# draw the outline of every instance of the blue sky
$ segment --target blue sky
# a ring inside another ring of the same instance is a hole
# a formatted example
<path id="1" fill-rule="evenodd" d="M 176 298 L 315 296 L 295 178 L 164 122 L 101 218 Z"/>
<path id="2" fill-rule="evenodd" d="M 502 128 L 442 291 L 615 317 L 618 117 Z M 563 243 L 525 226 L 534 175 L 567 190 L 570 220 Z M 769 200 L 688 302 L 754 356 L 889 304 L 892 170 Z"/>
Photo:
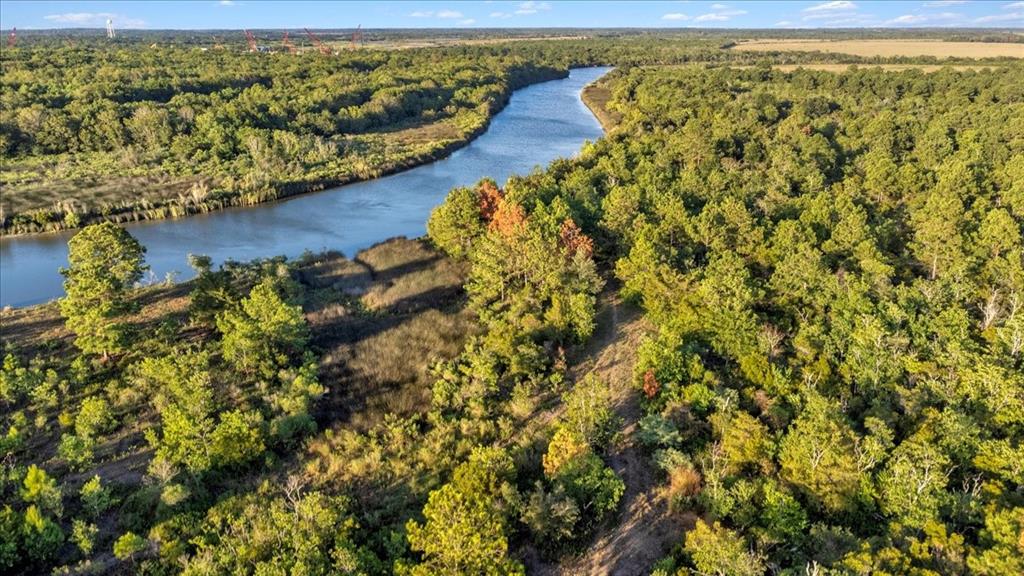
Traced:
<path id="1" fill-rule="evenodd" d="M 0 28 L 31 28 L 102 27 L 109 17 L 117 28 L 182 29 L 297 28 L 350 28 L 360 23 L 364 28 L 605 27 L 796 28 L 859 27 L 971 27 L 1024 28 L 1024 0 L 982 1 L 942 0 L 895 1 L 835 0 L 806 1 L 630 2 L 500 1 L 358 2 L 280 2 L 245 0 L 43 2 L 16 0 L 5 0 L 0 3 Z"/>

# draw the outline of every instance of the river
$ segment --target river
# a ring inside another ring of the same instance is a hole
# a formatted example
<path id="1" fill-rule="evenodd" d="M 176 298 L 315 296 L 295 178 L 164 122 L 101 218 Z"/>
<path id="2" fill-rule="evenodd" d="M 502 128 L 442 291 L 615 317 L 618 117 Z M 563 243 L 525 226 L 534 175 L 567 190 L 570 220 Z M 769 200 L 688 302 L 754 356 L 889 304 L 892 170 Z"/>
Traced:
<path id="1" fill-rule="evenodd" d="M 525 174 L 558 158 L 576 155 L 585 141 L 598 139 L 602 134 L 601 126 L 579 97 L 583 87 L 606 73 L 610 68 L 573 68 L 568 78 L 532 85 L 514 92 L 508 105 L 493 118 L 487 131 L 466 146 L 443 159 L 383 178 L 356 183 L 249 208 L 235 208 L 173 220 L 161 220 L 124 225 L 147 248 L 146 261 L 151 268 L 150 279 L 162 279 L 171 274 L 181 281 L 193 275 L 186 258 L 189 253 L 210 255 L 217 264 L 229 259 L 242 261 L 277 255 L 295 257 L 306 251 L 338 250 L 347 255 L 394 236 L 416 237 L 425 234 L 425 222 L 432 208 L 442 201 L 452 187 L 471 185 L 486 176 L 502 182 L 512 174 Z M 60 267 L 67 265 L 67 241 L 74 231 L 62 233 L 0 238 L 0 306 L 23 306 L 47 301 L 63 295 Z"/>

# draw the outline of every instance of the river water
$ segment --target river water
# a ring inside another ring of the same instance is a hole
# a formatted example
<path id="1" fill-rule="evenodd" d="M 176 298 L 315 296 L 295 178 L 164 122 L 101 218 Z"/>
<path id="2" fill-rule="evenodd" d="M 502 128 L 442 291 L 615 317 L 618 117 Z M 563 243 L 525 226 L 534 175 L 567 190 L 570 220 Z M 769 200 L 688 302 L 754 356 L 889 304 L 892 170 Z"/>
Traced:
<path id="1" fill-rule="evenodd" d="M 432 208 L 442 201 L 452 187 L 472 185 L 484 176 L 502 182 L 512 174 L 525 174 L 558 158 L 576 155 L 586 140 L 597 140 L 602 134 L 600 125 L 580 99 L 581 88 L 605 74 L 609 68 L 582 68 L 572 70 L 568 78 L 529 86 L 515 92 L 506 108 L 494 117 L 487 131 L 468 145 L 444 159 L 383 178 L 351 184 L 256 207 L 230 209 L 179 219 L 128 224 L 124 227 L 147 248 L 146 261 L 151 268 L 151 279 L 164 279 L 169 272 L 182 281 L 193 274 L 186 261 L 189 253 L 210 255 L 217 264 L 229 259 L 242 261 L 277 255 L 295 257 L 306 251 L 338 250 L 347 255 L 394 236 L 416 237 L 425 234 L 425 222 Z M 47 301 L 63 295 L 60 267 L 67 265 L 67 241 L 74 231 L 0 239 L 0 306 L 23 306 Z"/>

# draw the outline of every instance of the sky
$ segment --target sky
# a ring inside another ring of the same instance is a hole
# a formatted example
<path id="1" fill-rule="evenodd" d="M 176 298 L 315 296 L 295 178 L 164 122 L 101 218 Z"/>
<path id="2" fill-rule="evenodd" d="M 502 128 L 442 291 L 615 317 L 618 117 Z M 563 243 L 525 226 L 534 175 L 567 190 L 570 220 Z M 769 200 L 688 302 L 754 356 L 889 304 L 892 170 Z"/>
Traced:
<path id="1" fill-rule="evenodd" d="M 626 1 L 477 1 L 283 2 L 244 0 L 143 1 L 52 1 L 3 0 L 0 4 L 0 28 L 36 29 L 41 28 L 103 27 L 110 18 L 116 28 L 184 29 L 351 28 L 361 24 L 363 28 L 600 27 L 701 28 L 964 27 L 1024 28 L 1024 0 L 978 1 L 950 0 L 884 1 L 853 0 L 807 1 L 630 2 Z"/>

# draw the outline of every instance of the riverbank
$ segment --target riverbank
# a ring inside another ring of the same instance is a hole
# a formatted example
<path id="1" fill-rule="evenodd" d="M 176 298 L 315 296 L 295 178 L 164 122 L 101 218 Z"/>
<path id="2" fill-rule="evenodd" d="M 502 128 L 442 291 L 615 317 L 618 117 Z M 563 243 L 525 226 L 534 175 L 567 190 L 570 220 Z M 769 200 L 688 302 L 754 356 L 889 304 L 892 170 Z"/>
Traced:
<path id="1" fill-rule="evenodd" d="M 573 68 L 568 78 L 526 86 L 493 118 L 486 132 L 446 158 L 388 176 L 243 209 L 219 210 L 186 218 L 130 223 L 122 225 L 147 248 L 146 259 L 152 270 L 146 281 L 160 281 L 168 277 L 184 281 L 193 275 L 186 258 L 189 253 L 211 256 L 215 264 L 276 256 L 297 258 L 307 251 L 335 250 L 350 255 L 393 236 L 418 237 L 425 233 L 425 223 L 430 213 L 454 187 L 475 185 L 484 173 L 502 182 L 510 176 L 528 174 L 556 159 L 575 156 L 586 141 L 598 140 L 603 134 L 597 118 L 580 102 L 581 89 L 609 71 L 607 67 Z M 67 265 L 67 242 L 74 231 L 0 238 L 0 305 L 27 306 L 59 297 L 63 292 L 60 268 Z"/>
<path id="2" fill-rule="evenodd" d="M 587 85 L 581 93 L 581 100 L 598 120 L 606 134 L 618 125 L 622 119 L 622 115 L 616 111 L 609 109 L 608 105 L 612 97 L 611 87 L 608 74 Z"/>
<path id="3" fill-rule="evenodd" d="M 275 182 L 256 190 L 242 190 L 226 188 L 208 190 L 209 176 L 195 175 L 190 188 L 164 200 L 138 200 L 91 210 L 77 210 L 74 198 L 52 208 L 0 215 L 0 236 L 19 236 L 59 232 L 106 221 L 118 224 L 192 216 L 234 207 L 247 207 L 277 201 L 334 187 L 376 179 L 439 160 L 466 146 L 489 129 L 492 118 L 507 106 L 514 92 L 530 85 L 568 77 L 570 69 L 531 66 L 509 71 L 505 88 L 496 99 L 486 103 L 483 110 L 464 110 L 455 116 L 430 124 L 405 129 L 357 136 L 337 144 L 345 150 L 366 150 L 370 160 L 356 171 L 350 169 L 334 174 L 317 174 L 307 179 Z"/>

